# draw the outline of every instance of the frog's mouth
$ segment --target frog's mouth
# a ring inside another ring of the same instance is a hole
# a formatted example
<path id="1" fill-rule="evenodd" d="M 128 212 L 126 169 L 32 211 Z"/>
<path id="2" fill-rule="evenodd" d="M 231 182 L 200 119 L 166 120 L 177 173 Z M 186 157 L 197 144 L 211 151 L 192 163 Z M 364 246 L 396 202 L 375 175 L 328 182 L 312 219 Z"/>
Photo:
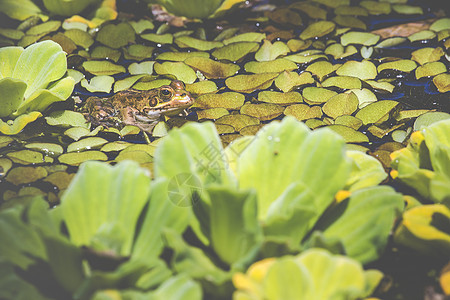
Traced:
<path id="1" fill-rule="evenodd" d="M 193 98 L 188 93 L 184 93 L 180 95 L 173 96 L 170 101 L 166 102 L 159 103 L 159 104 L 153 107 L 148 107 L 144 108 L 144 112 L 149 118 L 153 119 L 162 115 L 175 115 L 179 113 L 183 110 L 189 107 L 193 104 Z"/>

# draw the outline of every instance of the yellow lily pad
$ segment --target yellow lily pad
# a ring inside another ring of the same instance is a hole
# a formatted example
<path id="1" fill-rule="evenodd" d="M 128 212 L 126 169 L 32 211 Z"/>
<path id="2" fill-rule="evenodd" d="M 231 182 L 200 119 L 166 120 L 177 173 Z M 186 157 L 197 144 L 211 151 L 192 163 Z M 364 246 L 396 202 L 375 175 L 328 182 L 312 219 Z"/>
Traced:
<path id="1" fill-rule="evenodd" d="M 429 29 L 434 31 L 437 32 L 447 29 L 450 29 L 450 18 L 446 17 L 448 18 L 441 18 L 435 21 L 430 25 Z"/>
<path id="2" fill-rule="evenodd" d="M 151 57 L 154 49 L 154 47 L 147 46 L 138 44 L 134 44 L 124 49 L 124 58 L 128 60 L 133 60 L 140 61 Z"/>
<path id="3" fill-rule="evenodd" d="M 343 125 L 351 128 L 355 130 L 358 130 L 362 125 L 362 121 L 359 119 L 353 116 L 349 115 L 341 115 L 336 118 L 334 124 L 339 125 Z"/>
<path id="4" fill-rule="evenodd" d="M 368 16 L 368 11 L 364 7 L 356 6 L 343 5 L 335 8 L 334 13 L 337 15 L 343 15 L 348 16 L 346 15 L 353 16 Z"/>
<path id="5" fill-rule="evenodd" d="M 391 6 L 390 3 L 385 2 L 381 2 L 369 0 L 364 0 L 359 3 L 360 6 L 368 10 L 369 14 L 376 15 L 386 14 L 390 14 L 391 10 Z"/>
<path id="6" fill-rule="evenodd" d="M 292 104 L 294 105 L 287 106 L 284 111 L 284 113 L 287 117 L 289 115 L 294 117 L 298 120 L 301 121 L 309 119 L 320 118 L 322 117 L 322 109 L 318 106 L 310 106 L 303 104 Z"/>
<path id="7" fill-rule="evenodd" d="M 379 40 L 380 36 L 376 34 L 368 32 L 362 32 L 353 31 L 345 33 L 341 37 L 341 44 L 345 46 L 352 44 L 356 44 L 360 45 L 369 46 L 375 45 Z"/>
<path id="8" fill-rule="evenodd" d="M 252 116 L 257 118 L 263 121 L 271 120 L 277 117 L 283 113 L 284 109 L 285 108 L 281 106 L 276 104 L 268 103 L 256 104 L 246 103 L 241 107 L 240 112 L 242 114 Z"/>
<path id="9" fill-rule="evenodd" d="M 305 40 L 294 39 L 290 39 L 287 43 L 287 45 L 291 52 L 295 52 L 306 49 L 312 44 L 312 42 L 311 40 L 303 41 Z"/>
<path id="10" fill-rule="evenodd" d="M 328 100 L 338 94 L 337 93 L 337 92 L 324 88 L 316 87 L 307 87 L 303 89 L 302 94 L 305 101 L 309 104 L 319 104 L 327 102 Z"/>
<path id="11" fill-rule="evenodd" d="M 41 152 L 43 152 L 47 155 L 52 156 L 57 156 L 63 153 L 63 149 L 61 145 L 52 143 L 43 143 L 38 142 L 34 143 L 30 143 L 25 145 L 26 148 L 29 149 L 37 150 Z"/>
<path id="12" fill-rule="evenodd" d="M 17 167 L 10 170 L 7 175 L 6 178 L 7 181 L 12 183 L 15 185 L 19 185 L 31 183 L 46 177 L 48 174 L 47 170 L 43 167 L 40 166 L 36 167 L 26 166 L 28 167 Z"/>
<path id="13" fill-rule="evenodd" d="M 195 95 L 200 95 L 208 93 L 214 93 L 218 91 L 218 87 L 214 81 L 204 80 L 202 81 L 196 82 L 192 84 L 187 84 L 186 86 L 186 90 Z"/>
<path id="14" fill-rule="evenodd" d="M 126 70 L 123 66 L 119 65 L 117 65 L 109 61 L 95 61 L 91 60 L 93 61 L 85 61 L 82 65 L 85 70 L 90 73 L 94 75 L 113 75 L 126 72 Z"/>
<path id="15" fill-rule="evenodd" d="M 116 62 L 120 59 L 121 55 L 121 53 L 119 50 L 104 46 L 97 46 L 91 51 L 90 52 L 90 57 L 94 59 L 107 59 Z"/>
<path id="16" fill-rule="evenodd" d="M 264 33 L 252 32 L 247 32 L 232 37 L 227 39 L 223 40 L 223 44 L 227 45 L 232 43 L 241 42 L 253 42 L 260 43 L 264 38 L 265 40 L 266 36 Z"/>
<path id="17" fill-rule="evenodd" d="M 193 57 L 202 57 L 209 58 L 210 54 L 206 52 L 196 51 L 193 51 L 189 52 L 164 52 L 157 55 L 156 60 L 181 61 L 180 62 L 184 61 L 188 58 Z"/>
<path id="18" fill-rule="evenodd" d="M 306 70 L 317 76 L 317 77 L 321 82 L 323 80 L 325 76 L 335 71 L 340 65 L 334 65 L 331 63 L 327 61 L 320 61 L 312 64 L 307 67 Z"/>
<path id="19" fill-rule="evenodd" d="M 437 88 L 440 93 L 444 93 L 450 91 L 450 74 L 446 73 L 442 74 L 440 74 L 436 76 L 433 78 L 433 82 Z"/>
<path id="20" fill-rule="evenodd" d="M 109 93 L 111 90 L 112 84 L 114 83 L 114 79 L 112 76 L 104 75 L 98 75 L 100 76 L 95 76 L 90 79 L 90 81 L 83 79 L 81 81 L 81 86 L 85 88 L 87 90 L 91 92 L 102 92 Z"/>
<path id="21" fill-rule="evenodd" d="M 362 21 L 356 17 L 347 15 L 337 15 L 333 20 L 335 23 L 343 27 L 347 27 L 365 30 L 367 29 L 367 25 Z"/>
<path id="22" fill-rule="evenodd" d="M 100 151 L 92 150 L 89 151 L 77 152 L 66 153 L 59 156 L 58 159 L 60 163 L 69 165 L 73 166 L 77 166 L 86 161 L 93 160 L 102 161 L 106 161 L 108 158 L 106 154 Z"/>
<path id="23" fill-rule="evenodd" d="M 296 63 L 301 64 L 309 63 L 316 60 L 321 59 L 328 59 L 328 57 L 326 55 L 322 54 L 317 54 L 305 55 L 298 53 L 300 54 L 287 55 L 289 56 L 284 57 L 284 59 L 286 59 Z"/>
<path id="24" fill-rule="evenodd" d="M 260 62 L 256 61 L 252 61 L 245 63 L 244 67 L 247 72 L 254 73 L 271 73 L 276 72 L 291 71 L 297 69 L 297 65 L 293 62 L 287 59 L 281 58 L 270 61 L 262 61 Z"/>
<path id="25" fill-rule="evenodd" d="M 422 30 L 424 31 L 417 32 L 412 34 L 408 36 L 408 39 L 410 42 L 425 41 L 434 39 L 436 37 L 436 33 L 434 31 L 428 30 Z"/>
<path id="26" fill-rule="evenodd" d="M 417 65 L 414 61 L 405 59 L 400 59 L 395 61 L 383 63 L 379 65 L 378 65 L 377 69 L 379 73 L 384 70 L 396 70 L 409 73 L 417 67 Z"/>
<path id="27" fill-rule="evenodd" d="M 299 10 L 306 14 L 312 19 L 320 19 L 325 20 L 327 16 L 327 12 L 326 10 L 321 8 L 317 5 L 311 4 L 313 3 L 301 2 L 294 2 L 288 7 L 295 10 Z"/>
<path id="28" fill-rule="evenodd" d="M 442 48 L 440 47 L 435 48 L 425 47 L 427 48 L 423 48 L 413 51 L 411 54 L 411 59 L 417 62 L 421 65 L 431 62 L 439 61 L 441 57 L 445 54 Z"/>
<path id="29" fill-rule="evenodd" d="M 5 122 L 0 119 L 0 132 L 7 135 L 13 135 L 17 134 L 23 130 L 27 124 L 28 124 L 34 121 L 42 115 L 40 112 L 31 112 L 27 114 L 23 114 L 13 120 L 8 120 L 10 121 Z"/>
<path id="30" fill-rule="evenodd" d="M 90 47 L 94 42 L 94 40 L 90 34 L 85 31 L 78 29 L 71 29 L 65 31 L 64 34 L 66 36 L 70 39 L 78 46 L 80 46 L 85 49 Z"/>
<path id="31" fill-rule="evenodd" d="M 135 39 L 135 32 L 132 26 L 129 23 L 123 22 L 116 25 L 111 23 L 104 26 L 99 30 L 96 36 L 96 40 L 104 45 L 109 47 L 115 49 L 128 45 L 130 43 L 134 43 Z"/>
<path id="32" fill-rule="evenodd" d="M 370 90 L 366 88 L 362 88 L 364 89 L 352 89 L 345 92 L 352 92 L 357 96 L 359 103 L 358 107 L 361 109 L 369 104 L 377 101 L 377 98 L 375 94 Z"/>
<path id="33" fill-rule="evenodd" d="M 225 83 L 228 88 L 234 91 L 246 93 L 250 93 L 256 90 L 261 89 L 266 89 L 271 86 L 274 80 L 278 75 L 278 73 L 260 73 L 262 74 L 244 75 L 238 75 L 225 79 Z"/>
<path id="34" fill-rule="evenodd" d="M 336 27 L 335 23 L 328 21 L 319 21 L 309 25 L 300 35 L 299 37 L 304 40 L 314 38 L 321 37 L 326 35 L 332 32 L 335 28 Z"/>
<path id="35" fill-rule="evenodd" d="M 283 56 L 289 53 L 290 51 L 289 47 L 284 43 L 280 41 L 276 41 L 276 42 L 272 44 L 269 40 L 264 40 L 263 44 L 255 54 L 255 59 L 260 62 L 267 61 L 271 61 L 279 57 L 279 56 Z"/>
<path id="36" fill-rule="evenodd" d="M 5 155 L 15 163 L 21 164 L 24 165 L 37 164 L 45 162 L 44 157 L 44 156 L 39 152 L 26 149 L 22 150 L 10 152 Z"/>
<path id="37" fill-rule="evenodd" d="M 59 172 L 55 172 L 46 177 L 43 181 L 48 182 L 55 186 L 60 190 L 66 189 L 75 175 L 75 173 L 70 174 L 66 172 L 60 171 Z"/>
<path id="38" fill-rule="evenodd" d="M 196 49 L 202 51 L 209 51 L 216 48 L 223 47 L 224 43 L 217 41 L 209 41 L 193 38 L 195 37 L 186 36 L 183 36 L 175 38 L 174 42 L 181 48 L 191 48 Z"/>
<path id="39" fill-rule="evenodd" d="M 183 62 L 195 70 L 201 72 L 206 78 L 210 79 L 214 79 L 227 78 L 235 74 L 239 71 L 240 67 L 238 65 L 231 63 L 224 63 L 213 60 L 208 58 L 198 57 L 190 57 Z"/>
<path id="40" fill-rule="evenodd" d="M 99 148 L 108 142 L 108 141 L 102 138 L 98 137 L 88 137 L 72 143 L 68 145 L 67 150 L 67 152 L 83 151 L 86 150 L 95 149 Z"/>
<path id="41" fill-rule="evenodd" d="M 334 76 L 329 78 L 322 82 L 322 86 L 325 87 L 333 87 L 331 86 L 337 87 L 343 89 L 360 89 L 362 85 L 361 81 L 357 78 L 356 77 L 344 76 Z"/>
<path id="42" fill-rule="evenodd" d="M 347 143 L 360 143 L 369 142 L 369 141 L 368 137 L 364 134 L 350 127 L 342 125 L 336 124 L 333 125 L 328 126 L 326 127 L 330 129 L 342 136 Z"/>
<path id="43" fill-rule="evenodd" d="M 236 132 L 236 131 L 233 126 L 229 125 L 221 124 L 214 123 L 214 124 L 219 135 L 226 134 L 230 134 Z"/>
<path id="44" fill-rule="evenodd" d="M 229 114 L 228 110 L 224 108 L 218 107 L 219 108 L 204 109 L 197 112 L 197 116 L 198 120 L 202 120 L 206 119 L 215 120 L 220 118 L 224 116 Z M 234 127 L 233 130 L 232 132 L 234 132 Z M 222 125 L 225 126 L 227 125 Z"/>
<path id="45" fill-rule="evenodd" d="M 172 44 L 173 42 L 173 35 L 169 33 L 164 34 L 148 33 L 146 34 L 142 34 L 141 37 L 146 40 L 147 40 L 156 44 Z"/>

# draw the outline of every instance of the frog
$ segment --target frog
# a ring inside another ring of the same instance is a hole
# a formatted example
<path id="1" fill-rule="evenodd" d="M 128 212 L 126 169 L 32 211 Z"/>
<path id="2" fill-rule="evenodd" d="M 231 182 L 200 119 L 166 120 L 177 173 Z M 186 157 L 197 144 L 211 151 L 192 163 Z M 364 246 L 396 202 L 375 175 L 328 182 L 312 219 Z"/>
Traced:
<path id="1" fill-rule="evenodd" d="M 158 88 L 147 90 L 143 90 L 129 89 L 121 91 L 108 98 L 101 98 L 94 96 L 87 99 L 83 109 L 86 120 L 90 122 L 92 126 L 102 126 L 107 128 L 111 127 L 120 128 L 126 125 L 133 125 L 147 133 L 151 132 L 162 116 L 171 116 L 178 115 L 183 112 L 194 103 L 194 99 L 186 89 L 185 85 L 182 81 L 174 80 L 168 85 L 164 85 Z"/>

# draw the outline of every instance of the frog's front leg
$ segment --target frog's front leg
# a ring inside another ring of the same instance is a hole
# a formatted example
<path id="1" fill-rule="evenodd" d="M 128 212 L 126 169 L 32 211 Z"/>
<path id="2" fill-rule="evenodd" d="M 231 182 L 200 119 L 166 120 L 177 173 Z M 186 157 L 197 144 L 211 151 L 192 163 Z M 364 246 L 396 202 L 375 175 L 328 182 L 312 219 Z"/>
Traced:
<path id="1" fill-rule="evenodd" d="M 123 122 L 123 124 L 136 126 L 142 130 L 146 132 L 151 133 L 154 127 L 158 121 L 157 119 L 154 120 L 144 116 L 140 114 L 139 110 L 129 106 L 124 108 L 120 109 L 121 118 Z"/>

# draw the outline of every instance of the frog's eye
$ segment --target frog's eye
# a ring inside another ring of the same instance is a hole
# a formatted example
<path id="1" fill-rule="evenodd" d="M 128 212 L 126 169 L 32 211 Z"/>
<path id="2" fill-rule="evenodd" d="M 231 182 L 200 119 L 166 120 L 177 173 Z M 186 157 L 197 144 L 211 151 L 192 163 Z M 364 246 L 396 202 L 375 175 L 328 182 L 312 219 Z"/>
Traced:
<path id="1" fill-rule="evenodd" d="M 172 89 L 168 87 L 164 87 L 162 88 L 161 88 L 160 92 L 161 98 L 166 99 L 168 99 L 172 97 L 172 93 L 173 93 Z"/>
<path id="2" fill-rule="evenodd" d="M 158 98 L 155 94 L 155 96 L 152 96 L 150 99 L 149 104 L 151 107 L 155 107 L 158 104 L 159 100 L 158 102 Z"/>

